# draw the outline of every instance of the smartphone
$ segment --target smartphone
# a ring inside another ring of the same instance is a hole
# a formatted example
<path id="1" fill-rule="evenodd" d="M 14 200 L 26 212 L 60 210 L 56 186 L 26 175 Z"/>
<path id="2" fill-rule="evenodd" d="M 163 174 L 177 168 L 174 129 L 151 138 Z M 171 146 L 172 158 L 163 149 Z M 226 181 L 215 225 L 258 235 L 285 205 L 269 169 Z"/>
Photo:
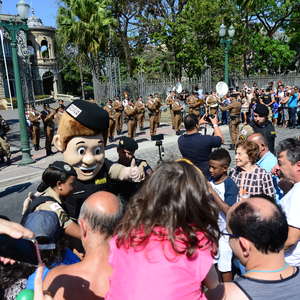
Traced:
<path id="1" fill-rule="evenodd" d="M 38 245 L 37 241 L 34 239 L 15 239 L 9 236 L 4 234 L 0 234 L 0 256 L 3 257 L 12 259 L 16 261 L 30 264 L 36 266 L 42 263 Z"/>

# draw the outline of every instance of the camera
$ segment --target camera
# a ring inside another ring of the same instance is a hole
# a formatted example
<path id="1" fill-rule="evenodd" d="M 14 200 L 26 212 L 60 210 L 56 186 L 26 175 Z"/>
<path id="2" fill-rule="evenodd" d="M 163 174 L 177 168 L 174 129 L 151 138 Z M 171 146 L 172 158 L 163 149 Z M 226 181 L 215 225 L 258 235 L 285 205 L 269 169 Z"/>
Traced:
<path id="1" fill-rule="evenodd" d="M 206 115 L 204 118 L 204 119 L 206 122 L 211 123 L 211 122 L 210 118 L 214 118 L 216 116 L 212 114 L 208 114 L 210 115 Z"/>
<path id="2" fill-rule="evenodd" d="M 159 159 L 158 164 L 159 164 L 163 161 L 162 157 L 163 158 L 165 153 L 164 152 L 164 147 L 162 145 L 162 140 L 164 139 L 164 135 L 162 134 L 159 134 L 151 136 L 151 140 L 154 141 L 156 141 L 155 146 L 159 147 L 158 148 L 159 154 Z"/>
<path id="3" fill-rule="evenodd" d="M 156 135 L 152 135 L 151 138 L 152 141 L 160 141 L 164 140 L 164 135 L 162 134 L 158 134 Z"/>

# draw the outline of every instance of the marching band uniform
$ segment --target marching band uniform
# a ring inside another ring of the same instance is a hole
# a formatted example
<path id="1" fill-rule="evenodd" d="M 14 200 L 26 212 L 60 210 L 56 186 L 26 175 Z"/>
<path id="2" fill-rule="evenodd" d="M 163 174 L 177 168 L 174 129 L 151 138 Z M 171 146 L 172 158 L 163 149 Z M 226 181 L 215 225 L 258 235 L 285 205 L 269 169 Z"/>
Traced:
<path id="1" fill-rule="evenodd" d="M 32 132 L 32 141 L 34 148 L 36 151 L 40 149 L 40 121 L 39 123 L 40 118 L 40 114 L 34 109 L 33 109 L 29 112 L 28 117 L 28 118 L 31 124 Z"/>
<path id="2" fill-rule="evenodd" d="M 174 94 L 172 91 L 170 95 L 168 95 L 168 97 L 166 99 L 166 104 L 169 105 L 170 111 L 170 115 L 171 119 L 172 129 L 175 129 L 174 120 L 174 114 L 172 108 L 172 106 L 174 102 Z"/>
<path id="3" fill-rule="evenodd" d="M 137 110 L 133 103 L 129 102 L 127 106 L 126 106 L 124 110 L 126 117 L 127 115 L 128 123 L 127 122 L 128 129 L 128 137 L 130 138 L 134 138 L 136 130 L 137 124 Z"/>
<path id="4" fill-rule="evenodd" d="M 44 107 L 44 109 L 41 113 L 41 118 L 44 124 L 45 141 L 46 155 L 48 156 L 52 154 L 53 154 L 51 147 L 54 134 L 55 125 L 54 120 L 54 116 L 55 118 L 56 111 L 54 110 L 51 111 L 49 107 Z"/>
<path id="5" fill-rule="evenodd" d="M 145 105 L 142 100 L 142 98 L 140 98 L 136 101 L 135 106 L 137 113 L 137 122 L 140 130 L 142 130 L 144 127 L 145 111 Z"/>
<path id="6" fill-rule="evenodd" d="M 121 101 L 117 99 L 113 101 L 113 104 L 112 104 L 115 111 L 115 118 L 117 134 L 121 134 L 122 132 L 122 128 L 123 124 L 122 115 L 124 108 Z"/>
<path id="7" fill-rule="evenodd" d="M 152 136 L 156 134 L 157 127 L 158 125 L 157 121 L 158 121 L 159 108 L 158 104 L 159 105 L 157 101 L 151 97 L 149 97 L 149 99 L 147 102 L 146 106 L 149 111 L 150 132 L 151 137 Z"/>
<path id="8" fill-rule="evenodd" d="M 176 99 L 172 105 L 172 109 L 174 116 L 174 125 L 176 133 L 176 135 L 180 135 L 180 129 L 182 121 L 182 115 L 181 110 L 182 112 L 182 107 L 177 99 Z"/>
<path id="9" fill-rule="evenodd" d="M 193 95 L 192 95 L 187 98 L 187 103 L 189 107 L 189 114 L 193 114 L 197 116 L 198 118 L 200 114 L 199 110 L 200 104 L 201 106 L 201 101 L 199 101 L 199 99 Z"/>
<path id="10" fill-rule="evenodd" d="M 112 102 L 110 99 L 105 106 L 103 108 L 109 115 L 109 126 L 108 133 L 109 141 L 112 142 L 114 141 L 114 135 L 116 124 L 116 112 L 112 104 Z"/>

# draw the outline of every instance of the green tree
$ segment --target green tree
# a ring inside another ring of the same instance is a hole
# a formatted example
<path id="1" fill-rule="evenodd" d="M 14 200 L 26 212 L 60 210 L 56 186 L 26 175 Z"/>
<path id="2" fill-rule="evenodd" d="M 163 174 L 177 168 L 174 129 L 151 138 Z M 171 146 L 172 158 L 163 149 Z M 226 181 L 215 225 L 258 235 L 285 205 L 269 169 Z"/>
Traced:
<path id="1" fill-rule="evenodd" d="M 60 0 L 60 6 L 58 12 L 57 22 L 58 26 L 57 35 L 59 44 L 61 48 L 72 47 L 77 49 L 81 61 L 88 64 L 91 69 L 93 77 L 94 95 L 96 100 L 100 102 L 99 89 L 99 84 L 100 76 L 103 75 L 103 58 L 108 48 L 108 41 L 110 33 L 110 27 L 115 25 L 115 20 L 111 15 L 111 0 Z"/>

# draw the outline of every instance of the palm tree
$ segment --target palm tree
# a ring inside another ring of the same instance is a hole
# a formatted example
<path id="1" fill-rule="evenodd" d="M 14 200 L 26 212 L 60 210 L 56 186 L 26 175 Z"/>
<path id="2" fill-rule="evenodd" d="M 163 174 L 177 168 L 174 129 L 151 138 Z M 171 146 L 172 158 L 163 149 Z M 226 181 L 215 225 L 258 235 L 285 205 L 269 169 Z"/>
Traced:
<path id="1" fill-rule="evenodd" d="M 107 50 L 107 45 L 109 33 L 109 28 L 115 24 L 115 20 L 111 15 L 110 7 L 111 3 L 110 0 L 60 0 L 60 6 L 58 11 L 57 24 L 58 24 L 57 39 L 60 47 L 65 48 L 72 47 L 77 50 L 77 54 L 80 58 L 81 63 L 86 63 L 90 66 L 93 76 L 94 94 L 96 101 L 100 101 L 98 91 L 102 65 L 100 60 L 104 55 Z"/>

